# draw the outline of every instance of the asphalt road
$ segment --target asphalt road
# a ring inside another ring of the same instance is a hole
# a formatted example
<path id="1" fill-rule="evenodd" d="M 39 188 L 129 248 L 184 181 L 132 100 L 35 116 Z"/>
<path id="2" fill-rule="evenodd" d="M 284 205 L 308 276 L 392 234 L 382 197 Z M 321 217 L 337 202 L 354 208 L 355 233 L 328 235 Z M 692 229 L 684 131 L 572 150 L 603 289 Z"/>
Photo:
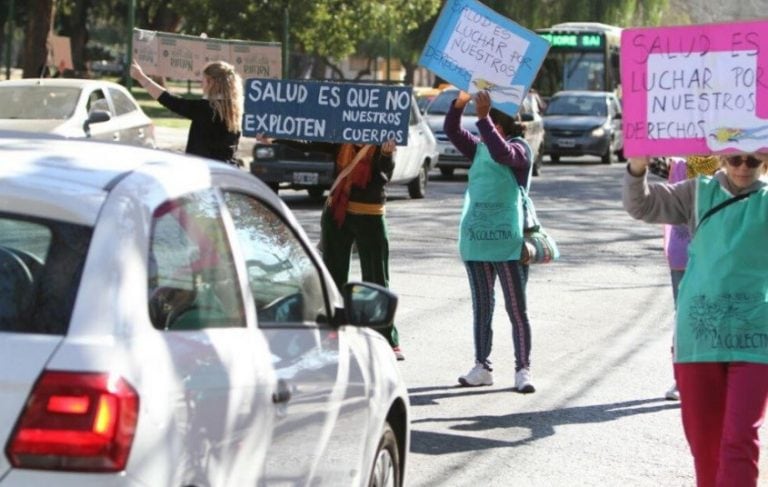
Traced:
<path id="1" fill-rule="evenodd" d="M 472 366 L 471 300 L 463 266 L 458 258 L 456 234 L 466 176 L 448 181 L 433 173 L 425 200 L 409 200 L 404 187 L 391 189 L 387 212 L 391 243 L 391 286 L 400 296 L 397 322 L 406 359 L 400 366 L 410 391 L 412 410 L 412 445 L 408 469 L 410 486 L 694 486 L 692 464 L 682 430 L 678 403 L 662 398 L 672 381 L 670 350 L 673 314 L 672 294 L 662 249 L 661 228 L 632 220 L 620 206 L 620 185 L 624 165 L 607 166 L 585 160 L 544 167 L 543 175 L 532 182 L 532 193 L 542 223 L 558 239 L 562 260 L 532 269 L 529 284 L 529 309 L 533 330 L 532 372 L 537 392 L 528 396 L 513 392 L 514 368 L 511 334 L 498 285 L 494 325 L 494 386 L 481 388 L 458 388 L 456 379 Z M 319 206 L 301 192 L 280 192 L 314 239 L 319 233 Z M 765 452 L 761 464 L 765 473 L 761 485 L 768 485 L 768 471 Z"/>
<path id="2" fill-rule="evenodd" d="M 662 252 L 661 228 L 632 220 L 620 206 L 622 164 L 605 166 L 587 158 L 544 167 L 542 176 L 533 180 L 532 193 L 542 224 L 557 240 L 563 257 L 558 262 L 534 267 L 530 275 L 528 304 L 533 330 L 532 372 L 537 392 L 526 396 L 513 392 L 514 362 L 510 328 L 498 285 L 494 324 L 494 386 L 479 388 L 458 388 L 457 378 L 472 366 L 471 300 L 465 272 L 457 254 L 457 228 L 467 176 L 460 172 L 454 181 L 432 174 L 425 200 L 409 200 L 405 187 L 391 187 L 387 213 L 391 243 L 391 288 L 400 295 L 397 323 L 406 360 L 399 364 L 410 391 L 412 438 L 408 469 L 408 486 L 694 486 L 693 467 L 680 422 L 679 404 L 662 398 L 673 379 L 670 354 L 673 308 L 668 272 Z M 318 239 L 320 204 L 311 201 L 305 192 L 280 191 L 312 239 Z M 768 456 L 763 448 L 761 486 L 768 486 Z M 352 272 L 359 278 L 359 267 L 355 261 Z"/>

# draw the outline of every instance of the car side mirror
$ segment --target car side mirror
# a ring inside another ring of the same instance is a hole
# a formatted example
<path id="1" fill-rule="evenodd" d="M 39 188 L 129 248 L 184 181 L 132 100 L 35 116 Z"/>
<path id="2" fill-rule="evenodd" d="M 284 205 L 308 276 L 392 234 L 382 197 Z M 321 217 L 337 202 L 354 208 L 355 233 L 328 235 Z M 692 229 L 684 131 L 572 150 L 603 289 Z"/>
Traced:
<path id="1" fill-rule="evenodd" d="M 83 129 L 86 135 L 86 137 L 90 137 L 90 125 L 94 123 L 100 123 L 105 122 L 111 120 L 111 115 L 109 112 L 101 110 L 93 110 L 89 115 L 83 125 Z"/>
<path id="2" fill-rule="evenodd" d="M 380 328 L 389 326 L 393 323 L 398 300 L 397 295 L 383 287 L 372 283 L 362 282 L 349 282 L 343 286 L 341 291 L 344 303 L 347 321 L 352 325 Z"/>
<path id="3" fill-rule="evenodd" d="M 534 121 L 534 117 L 533 113 L 521 113 L 521 120 L 524 122 L 530 122 Z"/>

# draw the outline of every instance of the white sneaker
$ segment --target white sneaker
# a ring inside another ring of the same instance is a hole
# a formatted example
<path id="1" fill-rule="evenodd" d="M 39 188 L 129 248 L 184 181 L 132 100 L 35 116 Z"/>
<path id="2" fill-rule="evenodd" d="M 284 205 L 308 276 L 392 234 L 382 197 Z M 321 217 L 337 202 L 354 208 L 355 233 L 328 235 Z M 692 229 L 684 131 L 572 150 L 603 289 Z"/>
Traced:
<path id="1" fill-rule="evenodd" d="M 679 399 L 679 392 L 676 383 L 674 383 L 669 390 L 665 393 L 665 397 L 667 400 L 678 401 Z"/>
<path id="2" fill-rule="evenodd" d="M 463 386 L 475 387 L 476 386 L 488 386 L 493 384 L 492 372 L 482 364 L 478 363 L 465 375 L 459 377 L 458 382 Z"/>
<path id="3" fill-rule="evenodd" d="M 535 392 L 535 388 L 531 382 L 531 378 L 530 369 L 524 368 L 516 372 L 515 379 L 515 385 L 514 390 L 521 393 L 531 393 Z"/>

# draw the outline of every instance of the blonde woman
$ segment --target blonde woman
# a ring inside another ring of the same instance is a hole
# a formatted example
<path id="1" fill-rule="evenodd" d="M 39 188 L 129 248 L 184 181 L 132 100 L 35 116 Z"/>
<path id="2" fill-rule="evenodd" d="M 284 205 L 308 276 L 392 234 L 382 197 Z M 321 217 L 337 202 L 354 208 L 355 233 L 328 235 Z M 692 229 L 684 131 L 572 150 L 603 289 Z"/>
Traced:
<path id="1" fill-rule="evenodd" d="M 211 62 L 203 69 L 202 83 L 203 99 L 185 99 L 171 94 L 147 76 L 139 65 L 134 61 L 131 67 L 131 76 L 156 100 L 162 105 L 175 113 L 192 121 L 189 131 L 186 148 L 186 153 L 236 164 L 235 156 L 241 135 L 241 124 L 243 101 L 243 86 L 241 78 L 230 64 L 222 61 Z"/>

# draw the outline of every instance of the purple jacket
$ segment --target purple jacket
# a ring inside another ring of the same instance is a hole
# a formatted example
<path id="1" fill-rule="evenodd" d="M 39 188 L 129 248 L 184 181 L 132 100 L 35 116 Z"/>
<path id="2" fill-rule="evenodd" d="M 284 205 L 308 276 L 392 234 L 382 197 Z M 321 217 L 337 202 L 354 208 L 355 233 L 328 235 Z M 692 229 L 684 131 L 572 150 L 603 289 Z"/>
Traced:
<path id="1" fill-rule="evenodd" d="M 479 119 L 476 124 L 481 136 L 481 140 L 461 127 L 461 117 L 463 110 L 457 109 L 454 101 L 444 121 L 444 130 L 448 138 L 461 153 L 470 160 L 474 159 L 477 144 L 483 141 L 486 145 L 493 159 L 498 163 L 510 167 L 515 175 L 518 182 L 523 187 L 527 186 L 531 162 L 528 157 L 526 149 L 522 143 L 514 140 L 506 141 L 495 128 L 490 117 Z"/>
<path id="2" fill-rule="evenodd" d="M 690 231 L 687 225 L 664 225 L 664 249 L 670 269 L 673 270 L 685 270 L 688 258 L 687 249 L 691 239 Z M 685 160 L 680 158 L 671 158 L 670 163 L 668 182 L 672 184 L 687 180 L 687 166 Z"/>

